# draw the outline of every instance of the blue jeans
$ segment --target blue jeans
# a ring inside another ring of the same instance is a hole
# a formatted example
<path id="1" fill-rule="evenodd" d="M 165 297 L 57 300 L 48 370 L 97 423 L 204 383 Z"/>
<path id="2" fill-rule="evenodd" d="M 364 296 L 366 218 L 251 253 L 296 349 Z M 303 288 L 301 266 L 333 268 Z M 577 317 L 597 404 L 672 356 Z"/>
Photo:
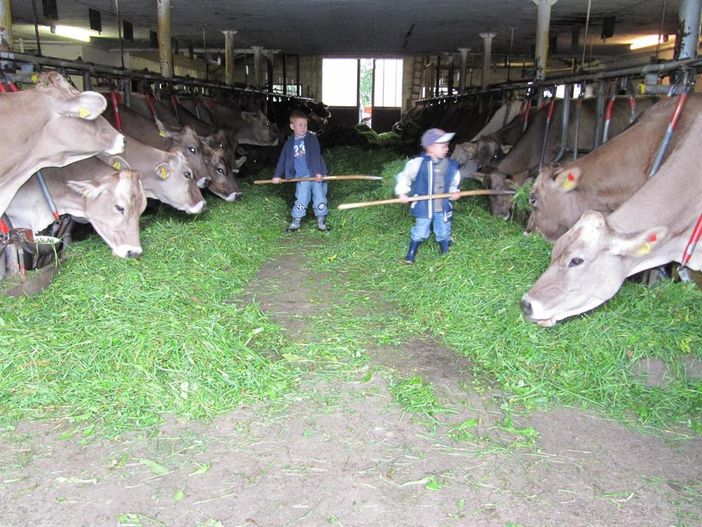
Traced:
<path id="1" fill-rule="evenodd" d="M 437 243 L 444 240 L 450 240 L 451 236 L 451 218 L 445 219 L 444 214 L 439 213 L 430 218 L 415 218 L 415 224 L 410 230 L 411 240 L 417 242 L 422 242 L 429 238 L 432 225 Z"/>
<path id="2" fill-rule="evenodd" d="M 327 186 L 326 182 L 301 181 L 296 184 L 296 192 L 295 194 L 296 200 L 291 213 L 293 218 L 300 218 L 304 217 L 311 198 L 313 201 L 314 213 L 317 218 L 324 218 L 328 213 L 326 200 Z"/>

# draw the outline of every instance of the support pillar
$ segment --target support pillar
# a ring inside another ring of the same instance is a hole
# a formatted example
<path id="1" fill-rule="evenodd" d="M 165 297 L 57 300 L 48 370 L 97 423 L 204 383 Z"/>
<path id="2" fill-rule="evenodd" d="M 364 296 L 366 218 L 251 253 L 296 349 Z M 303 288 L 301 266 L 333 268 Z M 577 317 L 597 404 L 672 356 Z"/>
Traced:
<path id="1" fill-rule="evenodd" d="M 251 46 L 254 54 L 254 87 L 259 90 L 262 86 L 262 65 L 261 63 L 263 46 Z"/>
<path id="2" fill-rule="evenodd" d="M 545 78 L 548 58 L 548 52 L 551 8 L 558 0 L 532 0 L 538 7 L 537 22 L 537 26 L 535 52 L 535 80 L 542 80 Z"/>
<path id="3" fill-rule="evenodd" d="M 481 89 L 485 90 L 489 83 L 489 75 L 491 60 L 492 40 L 498 34 L 493 32 L 489 32 L 485 33 L 479 33 L 479 35 L 483 40 L 484 45 L 483 60 L 483 67 L 481 77 Z"/>
<path id="4" fill-rule="evenodd" d="M 460 53 L 461 57 L 460 71 L 459 88 L 460 93 L 463 93 L 465 91 L 467 83 L 467 76 L 466 78 L 467 70 L 467 62 L 468 54 L 471 48 L 457 48 Z"/>
<path id="5" fill-rule="evenodd" d="M 700 30 L 700 18 L 702 10 L 702 0 L 682 0 L 680 5 L 679 14 L 679 34 L 677 35 L 675 47 L 675 60 L 683 60 L 697 57 L 698 46 Z"/>
<path id="6" fill-rule="evenodd" d="M 170 0 L 157 0 L 158 24 L 159 57 L 160 65 L 161 75 L 167 78 L 172 78 L 174 74 L 172 48 Z"/>
<path id="7" fill-rule="evenodd" d="M 225 54 L 225 83 L 228 85 L 234 85 L 235 66 L 234 47 L 234 35 L 238 32 L 235 30 L 225 30 L 223 32 L 225 39 L 225 44 L 224 48 Z"/>

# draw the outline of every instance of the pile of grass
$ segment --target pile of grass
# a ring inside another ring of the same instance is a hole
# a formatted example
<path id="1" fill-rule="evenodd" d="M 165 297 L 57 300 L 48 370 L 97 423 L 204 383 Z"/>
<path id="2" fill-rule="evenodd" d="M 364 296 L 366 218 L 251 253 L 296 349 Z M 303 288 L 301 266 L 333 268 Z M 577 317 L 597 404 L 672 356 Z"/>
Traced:
<path id="1" fill-rule="evenodd" d="M 331 271 L 345 271 L 345 286 L 360 295 L 372 288 L 403 307 L 402 325 L 408 327 L 407 339 L 425 331 L 442 339 L 451 349 L 470 358 L 485 382 L 495 382 L 510 394 L 513 403 L 532 408 L 557 403 L 599 409 L 610 415 L 656 425 L 676 423 L 700 430 L 702 411 L 702 382 L 685 377 L 683 362 L 687 354 L 702 358 L 702 292 L 691 285 L 667 282 L 652 288 L 628 282 L 610 302 L 588 313 L 546 329 L 523 321 L 517 303 L 549 264 L 551 246 L 538 236 L 524 237 L 522 225 L 496 219 L 488 213 L 486 198 L 464 199 L 457 203 L 454 218 L 454 244 L 448 257 L 440 257 L 434 241 L 421 245 L 415 266 L 410 267 L 399 263 L 407 248 L 412 219 L 405 206 L 393 205 L 335 212 L 332 217 L 341 226 L 335 233 L 335 243 L 319 249 L 319 262 Z M 363 164 L 376 162 L 385 180 L 376 190 L 341 196 L 344 201 L 364 201 L 391 197 L 394 175 L 402 169 L 404 159 L 387 160 L 373 152 L 364 154 Z M 662 359 L 671 371 L 669 383 L 650 389 L 630 372 L 633 363 L 647 359 Z M 334 163 L 352 164 L 357 155 L 350 151 L 336 155 Z"/>
<path id="2" fill-rule="evenodd" d="M 295 353 L 290 342 L 253 305 L 240 305 L 235 298 L 263 263 L 274 255 L 281 229 L 273 218 L 284 216 L 288 205 L 271 193 L 251 186 L 244 201 L 230 204 L 211 198 L 208 211 L 200 217 L 190 217 L 165 209 L 143 219 L 142 240 L 145 255 L 139 260 L 116 259 L 98 236 L 75 244 L 49 290 L 23 299 L 0 297 L 0 418 L 5 426 L 27 417 L 60 417 L 117 431 L 148 426 L 158 422 L 163 412 L 193 417 L 214 416 L 244 401 L 275 399 L 295 387 L 300 370 L 278 356 Z"/>

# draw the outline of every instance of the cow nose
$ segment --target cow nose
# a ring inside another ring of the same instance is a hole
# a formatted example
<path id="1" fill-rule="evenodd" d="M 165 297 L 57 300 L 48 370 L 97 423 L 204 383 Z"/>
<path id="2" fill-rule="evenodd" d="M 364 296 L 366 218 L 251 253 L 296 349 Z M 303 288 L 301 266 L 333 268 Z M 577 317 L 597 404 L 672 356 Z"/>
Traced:
<path id="1" fill-rule="evenodd" d="M 530 301 L 525 297 L 521 299 L 520 304 L 522 312 L 527 316 L 531 316 L 533 312 L 532 306 Z"/>
<path id="2" fill-rule="evenodd" d="M 131 249 L 127 251 L 126 256 L 129 258 L 138 258 L 142 255 L 142 251 L 140 250 L 135 249 Z"/>

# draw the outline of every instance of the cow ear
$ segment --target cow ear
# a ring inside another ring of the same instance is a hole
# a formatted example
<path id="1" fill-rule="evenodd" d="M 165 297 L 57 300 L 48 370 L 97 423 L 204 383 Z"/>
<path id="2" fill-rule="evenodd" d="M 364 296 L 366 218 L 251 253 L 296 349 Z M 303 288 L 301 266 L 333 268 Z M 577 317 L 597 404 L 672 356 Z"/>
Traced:
<path id="1" fill-rule="evenodd" d="M 98 93 L 88 91 L 72 97 L 66 100 L 62 100 L 55 103 L 55 108 L 58 113 L 65 116 L 89 120 L 93 120 L 100 116 L 107 107 L 106 99 Z"/>
<path id="2" fill-rule="evenodd" d="M 554 178 L 555 187 L 564 192 L 569 192 L 576 189 L 582 172 L 580 168 L 576 166 L 567 168 L 561 170 L 559 174 Z"/>
<path id="3" fill-rule="evenodd" d="M 248 123 L 252 124 L 255 120 L 257 116 L 256 112 L 250 112 L 242 111 L 241 113 L 241 117 Z"/>
<path id="4" fill-rule="evenodd" d="M 513 146 L 513 145 L 500 144 L 500 148 L 503 154 L 508 154 L 511 150 Z"/>
<path id="5" fill-rule="evenodd" d="M 668 230 L 665 226 L 658 226 L 646 230 L 634 235 L 624 236 L 617 238 L 612 244 L 612 253 L 625 256 L 645 256 L 652 252 L 666 237 Z"/>
<path id="6" fill-rule="evenodd" d="M 240 157 L 235 160 L 235 165 L 237 169 L 241 168 L 245 162 L 246 162 L 247 158 L 246 156 L 241 156 L 243 157 Z"/>
<path id="7" fill-rule="evenodd" d="M 114 169 L 119 171 L 124 170 L 131 170 L 131 166 L 124 157 L 118 155 L 110 156 L 108 161 L 110 165 Z"/>
<path id="8" fill-rule="evenodd" d="M 476 142 L 467 142 L 457 146 L 461 147 L 466 152 L 467 156 L 471 159 L 477 159 L 477 153 L 478 147 Z"/>
<path id="9" fill-rule="evenodd" d="M 160 136 L 165 138 L 168 137 L 172 137 L 172 134 L 164 125 L 159 119 L 155 117 L 154 120 L 158 128 Z"/>
<path id="10" fill-rule="evenodd" d="M 156 167 L 156 172 L 157 174 L 160 179 L 165 180 L 170 176 L 169 164 L 166 162 L 165 162 L 158 164 Z"/>
<path id="11" fill-rule="evenodd" d="M 88 200 L 91 200 L 96 198 L 105 191 L 105 187 L 88 180 L 84 181 L 68 180 L 67 185 L 70 189 Z"/>

